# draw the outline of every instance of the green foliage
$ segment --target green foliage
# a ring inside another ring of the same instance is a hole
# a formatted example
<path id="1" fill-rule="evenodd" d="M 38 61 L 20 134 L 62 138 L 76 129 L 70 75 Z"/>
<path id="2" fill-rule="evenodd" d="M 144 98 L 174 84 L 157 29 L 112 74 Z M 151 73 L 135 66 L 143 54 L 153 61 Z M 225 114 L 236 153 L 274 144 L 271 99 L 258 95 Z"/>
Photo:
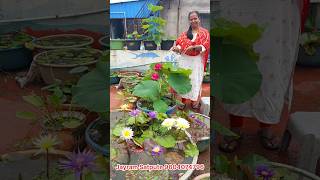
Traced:
<path id="1" fill-rule="evenodd" d="M 197 146 L 196 144 L 188 143 L 186 146 L 186 148 L 184 152 L 185 152 L 185 156 L 187 157 L 191 156 L 189 157 L 193 157 L 199 155 L 199 149 L 198 151 Z"/>
<path id="2" fill-rule="evenodd" d="M 236 134 L 227 128 L 226 128 L 222 125 L 216 121 L 213 121 L 213 129 L 222 135 L 227 136 L 233 136 L 238 137 L 240 136 Z"/>
<path id="3" fill-rule="evenodd" d="M 227 43 L 229 43 L 242 48 L 249 54 L 250 58 L 250 59 L 258 61 L 257 60 L 259 59 L 259 55 L 253 51 L 253 45 L 256 41 L 260 39 L 262 35 L 264 29 L 260 27 L 255 24 L 251 24 L 246 27 L 244 27 L 239 23 L 231 21 L 228 21 L 224 19 L 220 18 L 221 19 L 216 19 L 214 22 L 214 27 L 211 31 L 211 32 L 215 38 L 221 38 Z"/>
<path id="4" fill-rule="evenodd" d="M 138 84 L 135 87 L 132 94 L 139 97 L 144 100 L 152 103 L 154 110 L 162 113 L 166 112 L 169 104 L 163 100 L 169 95 L 169 87 L 172 87 L 177 93 L 182 94 L 188 93 L 191 89 L 192 85 L 189 76 L 193 70 L 188 69 L 178 68 L 174 68 L 171 63 L 163 63 L 161 70 L 154 70 L 155 64 L 150 65 L 150 69 L 145 73 L 145 78 Z M 151 76 L 156 72 L 159 76 L 159 80 L 151 80 Z"/>
<path id="5" fill-rule="evenodd" d="M 172 135 L 169 135 L 165 136 L 159 136 L 154 139 L 157 143 L 163 147 L 168 148 L 174 147 L 176 144 L 176 140 Z"/>
<path id="6" fill-rule="evenodd" d="M 14 33 L 3 35 L 0 36 L 0 49 L 8 49 L 13 48 L 22 47 L 25 46 L 23 45 L 32 41 L 32 37 L 24 33 L 20 32 L 15 32 L 17 33 Z"/>
<path id="7" fill-rule="evenodd" d="M 173 125 L 170 130 L 161 123 L 169 116 L 164 113 L 157 113 L 157 118 L 151 119 L 147 114 L 143 112 L 139 112 L 136 116 L 126 116 L 125 114 L 111 130 L 113 137 L 120 138 L 121 131 L 125 128 L 131 128 L 133 132 L 133 141 L 137 146 L 142 147 L 146 141 L 150 140 L 164 148 L 175 148 L 179 140 L 183 140 L 182 144 L 183 143 L 188 143 L 189 140 L 184 130 L 178 129 Z M 188 145 L 186 149 L 186 156 L 192 156 L 198 155 L 199 152 L 196 145 Z M 171 118 L 176 118 L 176 116 L 175 116 Z"/>
<path id="8" fill-rule="evenodd" d="M 262 80 L 262 76 L 256 64 L 256 60 L 259 60 L 259 55 L 253 51 L 253 44 L 262 36 L 263 29 L 254 24 L 252 24 L 246 27 L 241 26 L 239 23 L 228 21 L 224 19 L 219 19 L 214 22 L 215 27 L 211 31 L 214 40 L 213 43 L 214 75 L 213 73 L 214 81 L 213 95 L 223 102 L 229 104 L 238 104 L 246 102 L 256 94 L 260 88 Z"/>
<path id="9" fill-rule="evenodd" d="M 132 39 L 136 40 L 141 39 L 142 35 L 141 35 L 136 31 L 132 32 L 132 33 L 127 35 L 127 39 Z"/>
<path id="10" fill-rule="evenodd" d="M 63 110 L 63 104 L 64 100 L 62 98 L 65 96 L 61 96 L 60 91 L 56 91 L 53 94 L 45 96 L 39 96 L 34 94 L 22 97 L 24 101 L 30 104 L 35 107 L 35 112 L 31 111 L 20 111 L 16 112 L 16 117 L 23 119 L 31 120 L 31 123 L 34 124 L 38 122 L 43 125 L 50 129 L 59 130 L 63 128 L 76 128 L 83 124 L 84 120 L 76 117 L 71 116 L 69 117 L 64 115 L 61 111 L 68 111 L 72 112 L 73 110 L 70 106 L 70 110 Z M 36 117 L 39 113 L 40 117 Z"/>
<path id="11" fill-rule="evenodd" d="M 155 41 L 155 43 L 159 46 L 160 46 L 161 40 L 164 33 L 163 27 L 165 26 L 166 22 L 163 18 L 154 16 L 152 16 L 148 18 L 143 20 L 142 21 L 143 24 L 142 27 L 144 29 L 144 33 L 147 35 L 147 39 Z M 148 4 L 148 9 L 152 11 L 154 14 L 158 12 L 159 11 L 163 10 L 163 7 L 161 6 L 155 6 L 151 4 Z"/>
<path id="12" fill-rule="evenodd" d="M 86 108 L 91 111 L 104 113 L 102 112 L 107 112 L 108 108 L 108 104 L 107 104 L 109 96 L 107 92 L 107 78 L 106 73 L 107 63 L 100 60 L 97 64 L 96 68 L 90 72 L 82 76 L 78 82 L 77 85 L 72 88 L 73 99 L 73 103 L 74 102 Z"/>

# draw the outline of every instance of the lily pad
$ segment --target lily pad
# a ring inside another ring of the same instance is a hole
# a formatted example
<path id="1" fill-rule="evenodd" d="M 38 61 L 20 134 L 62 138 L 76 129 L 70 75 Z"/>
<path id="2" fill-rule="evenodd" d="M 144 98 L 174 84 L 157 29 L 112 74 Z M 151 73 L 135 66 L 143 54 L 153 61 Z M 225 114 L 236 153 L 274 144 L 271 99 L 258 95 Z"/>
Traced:
<path id="1" fill-rule="evenodd" d="M 82 35 L 72 34 L 62 34 L 58 35 L 55 35 L 39 38 L 33 42 L 34 46 L 40 48 L 49 49 L 53 49 L 65 47 L 83 47 L 92 43 L 93 41 L 93 39 L 91 37 Z"/>
<path id="2" fill-rule="evenodd" d="M 22 47 L 25 43 L 30 42 L 32 41 L 32 37 L 24 33 L 18 32 L 14 33 L 12 33 L 0 36 L 0 49 L 7 49 L 19 47 Z"/>

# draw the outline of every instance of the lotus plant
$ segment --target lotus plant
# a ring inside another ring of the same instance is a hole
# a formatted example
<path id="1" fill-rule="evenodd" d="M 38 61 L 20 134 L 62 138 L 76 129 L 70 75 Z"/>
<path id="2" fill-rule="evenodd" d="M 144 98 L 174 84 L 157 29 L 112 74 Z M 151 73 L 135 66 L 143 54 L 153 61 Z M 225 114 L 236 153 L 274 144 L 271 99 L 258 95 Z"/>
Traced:
<path id="1" fill-rule="evenodd" d="M 172 98 L 173 94 L 168 90 L 172 89 L 176 92 L 180 94 L 184 94 L 188 93 L 191 89 L 192 85 L 191 84 L 190 74 L 192 73 L 192 69 L 187 69 L 174 67 L 171 63 L 158 63 L 150 65 L 150 69 L 146 71 L 144 79 L 135 86 L 132 94 L 140 98 L 140 101 L 146 102 L 147 106 L 145 107 L 153 107 L 147 110 L 155 111 L 163 113 L 167 112 L 169 106 L 176 103 L 176 100 Z M 171 101 L 166 101 L 168 99 Z"/>

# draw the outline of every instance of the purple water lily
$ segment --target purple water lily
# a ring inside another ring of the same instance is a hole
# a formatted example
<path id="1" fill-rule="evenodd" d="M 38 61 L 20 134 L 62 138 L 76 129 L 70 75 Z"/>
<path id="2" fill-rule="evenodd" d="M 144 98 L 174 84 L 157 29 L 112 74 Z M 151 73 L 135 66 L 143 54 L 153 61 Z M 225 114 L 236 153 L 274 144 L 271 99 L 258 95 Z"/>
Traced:
<path id="1" fill-rule="evenodd" d="M 140 110 L 136 109 L 134 110 L 133 110 L 129 113 L 131 117 L 132 116 L 135 117 L 139 115 L 140 114 Z"/>
<path id="2" fill-rule="evenodd" d="M 152 111 L 148 113 L 148 115 L 151 119 L 155 119 L 157 114 L 156 113 L 155 111 Z"/>
<path id="3" fill-rule="evenodd" d="M 82 178 L 82 174 L 85 169 L 93 170 L 96 166 L 95 165 L 95 160 L 96 158 L 94 154 L 90 151 L 86 151 L 80 152 L 79 149 L 77 153 L 74 152 L 70 154 L 66 155 L 67 159 L 68 160 L 60 160 L 59 163 L 59 167 L 66 170 L 70 170 L 74 171 L 76 179 L 77 180 L 81 180 Z"/>
<path id="4" fill-rule="evenodd" d="M 199 126 L 204 127 L 206 124 L 202 121 L 201 120 L 196 118 L 195 121 Z"/>
<path id="5" fill-rule="evenodd" d="M 194 114 L 190 114 L 189 117 L 190 118 L 194 119 L 196 116 Z"/>
<path id="6" fill-rule="evenodd" d="M 255 174 L 258 177 L 262 177 L 263 179 L 264 180 L 271 180 L 271 179 L 274 175 L 274 171 L 267 166 L 265 165 L 260 165 L 256 167 Z"/>
<path id="7" fill-rule="evenodd" d="M 161 146 L 157 145 L 156 145 L 152 148 L 151 155 L 154 156 L 160 156 L 164 151 L 164 150 Z"/>

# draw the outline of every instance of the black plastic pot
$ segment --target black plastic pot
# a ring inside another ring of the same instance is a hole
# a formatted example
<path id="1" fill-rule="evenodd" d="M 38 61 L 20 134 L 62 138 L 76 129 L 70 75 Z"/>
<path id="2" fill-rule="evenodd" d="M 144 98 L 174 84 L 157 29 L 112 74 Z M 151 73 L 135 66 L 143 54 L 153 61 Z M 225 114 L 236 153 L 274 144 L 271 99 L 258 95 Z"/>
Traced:
<path id="1" fill-rule="evenodd" d="M 144 44 L 145 50 L 156 50 L 157 49 L 157 45 L 156 44 L 154 41 L 144 41 Z"/>
<path id="2" fill-rule="evenodd" d="M 126 40 L 126 43 L 125 41 L 128 50 L 140 50 L 141 42 L 141 40 Z"/>
<path id="3" fill-rule="evenodd" d="M 311 55 L 306 54 L 304 48 L 300 46 L 299 50 L 298 61 L 297 59 L 297 64 L 301 66 L 312 67 L 320 67 L 320 46 L 318 47 L 316 47 L 316 51 L 314 55 L 310 56 Z"/>
<path id="4" fill-rule="evenodd" d="M 170 49 L 174 44 L 174 40 L 162 40 L 161 43 L 161 50 L 170 50 Z"/>

